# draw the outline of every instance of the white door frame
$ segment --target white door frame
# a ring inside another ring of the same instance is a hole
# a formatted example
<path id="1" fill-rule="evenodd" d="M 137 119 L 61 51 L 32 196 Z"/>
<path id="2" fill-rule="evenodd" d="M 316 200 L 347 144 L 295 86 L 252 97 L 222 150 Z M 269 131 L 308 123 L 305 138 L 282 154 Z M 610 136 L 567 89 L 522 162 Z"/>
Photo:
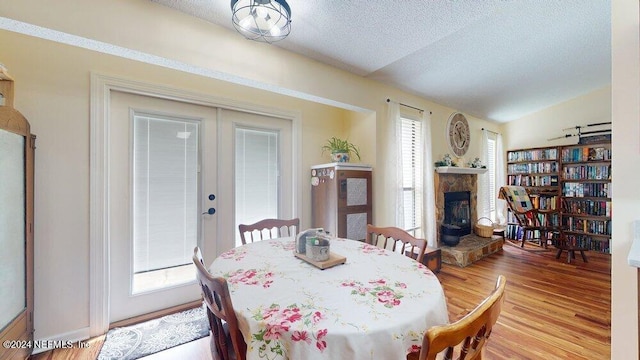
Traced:
<path id="1" fill-rule="evenodd" d="M 113 90 L 195 104 L 241 111 L 292 120 L 292 154 L 301 154 L 300 146 L 302 133 L 301 124 L 301 113 L 246 103 L 150 84 L 95 73 L 91 73 L 90 116 L 90 220 L 89 297 L 90 301 L 89 328 L 91 337 L 105 334 L 110 324 L 109 313 L 109 223 L 109 154 L 110 97 Z M 294 194 L 292 207 L 294 216 L 301 212 L 301 168 L 302 160 L 300 156 L 295 156 L 292 166 Z"/>

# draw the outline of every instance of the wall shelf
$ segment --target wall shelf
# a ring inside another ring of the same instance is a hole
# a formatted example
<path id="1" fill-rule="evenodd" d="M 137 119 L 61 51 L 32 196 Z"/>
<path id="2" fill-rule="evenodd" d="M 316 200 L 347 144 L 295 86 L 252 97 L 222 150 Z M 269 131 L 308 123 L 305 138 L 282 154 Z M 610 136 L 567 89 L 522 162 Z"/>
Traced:
<path id="1" fill-rule="evenodd" d="M 435 168 L 436 172 L 441 173 L 465 174 L 483 174 L 487 172 L 487 168 L 473 168 L 465 167 L 445 166 L 440 166 Z"/>

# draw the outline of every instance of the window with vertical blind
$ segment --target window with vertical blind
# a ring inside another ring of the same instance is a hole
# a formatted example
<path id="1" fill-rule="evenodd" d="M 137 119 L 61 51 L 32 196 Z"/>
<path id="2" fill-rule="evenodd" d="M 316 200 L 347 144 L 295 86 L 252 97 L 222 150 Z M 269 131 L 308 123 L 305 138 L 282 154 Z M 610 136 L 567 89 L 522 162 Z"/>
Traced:
<path id="1" fill-rule="evenodd" d="M 496 188 L 496 140 L 491 134 L 488 139 L 486 152 L 487 151 L 486 157 L 487 161 L 487 169 L 488 183 L 486 188 L 481 191 L 485 191 L 485 198 L 487 202 L 486 207 L 488 206 L 488 212 L 492 221 L 497 221 L 496 204 L 497 193 Z"/>
<path id="2" fill-rule="evenodd" d="M 279 212 L 279 155 L 278 151 L 279 134 L 276 130 L 235 127 L 235 185 L 236 229 L 239 224 L 251 224 L 266 218 L 278 218 Z M 241 245 L 240 237 L 238 232 L 235 245 Z"/>
<path id="3" fill-rule="evenodd" d="M 421 227 L 423 206 L 422 188 L 423 170 L 423 154 L 424 142 L 421 121 L 406 118 L 402 118 L 401 135 L 402 159 L 402 168 L 403 208 L 404 224 L 399 225 L 405 230 L 415 236 L 422 236 L 422 231 Z"/>

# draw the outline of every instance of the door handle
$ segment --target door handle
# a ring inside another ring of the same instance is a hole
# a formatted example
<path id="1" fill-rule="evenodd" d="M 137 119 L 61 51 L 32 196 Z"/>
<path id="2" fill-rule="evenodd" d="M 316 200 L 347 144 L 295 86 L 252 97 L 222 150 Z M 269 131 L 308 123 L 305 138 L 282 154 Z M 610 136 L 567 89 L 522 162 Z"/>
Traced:
<path id="1" fill-rule="evenodd" d="M 202 215 L 207 215 L 205 214 L 211 215 L 215 214 L 216 210 L 217 209 L 213 208 L 214 207 L 210 208 L 205 212 L 202 213 Z M 216 196 L 213 194 L 209 194 L 208 197 L 209 200 L 212 201 L 216 199 Z"/>

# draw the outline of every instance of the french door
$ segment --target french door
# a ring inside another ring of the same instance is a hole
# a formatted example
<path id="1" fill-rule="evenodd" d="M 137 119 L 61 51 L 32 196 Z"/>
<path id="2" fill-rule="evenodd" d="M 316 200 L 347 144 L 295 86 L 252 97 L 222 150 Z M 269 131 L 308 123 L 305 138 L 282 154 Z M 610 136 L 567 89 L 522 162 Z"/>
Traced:
<path id="1" fill-rule="evenodd" d="M 224 207 L 234 209 L 233 231 L 222 239 L 224 248 L 227 249 L 241 245 L 238 224 L 250 224 L 266 218 L 293 218 L 294 185 L 292 139 L 292 122 L 288 120 L 263 115 L 225 109 L 220 109 L 219 148 L 226 154 L 232 154 L 232 170 L 228 173 L 219 175 L 219 187 L 226 189 L 233 189 L 233 195 L 221 200 Z"/>
<path id="2" fill-rule="evenodd" d="M 202 140 L 216 137 L 217 109 L 209 107 L 114 91 L 111 94 L 110 117 L 109 189 L 110 203 L 109 245 L 110 249 L 110 310 L 109 319 L 113 322 L 199 299 L 199 291 L 193 280 L 194 270 L 190 260 L 194 247 L 199 245 L 208 257 L 214 254 L 200 240 L 201 208 L 200 203 L 202 179 L 215 188 L 211 169 L 216 169 L 216 145 Z M 218 215 L 211 218 L 209 229 L 214 232 Z M 209 158 L 205 165 L 201 161 L 204 154 Z"/>
<path id="3" fill-rule="evenodd" d="M 117 91 L 112 91 L 110 99 L 109 158 L 109 262 L 110 266 L 109 321 L 112 322 L 200 299 L 200 292 L 195 283 L 195 272 L 191 260 L 194 246 L 200 246 L 207 261 L 212 261 L 220 253 L 236 246 L 237 224 L 258 217 L 293 217 L 292 142 L 291 120 Z"/>

